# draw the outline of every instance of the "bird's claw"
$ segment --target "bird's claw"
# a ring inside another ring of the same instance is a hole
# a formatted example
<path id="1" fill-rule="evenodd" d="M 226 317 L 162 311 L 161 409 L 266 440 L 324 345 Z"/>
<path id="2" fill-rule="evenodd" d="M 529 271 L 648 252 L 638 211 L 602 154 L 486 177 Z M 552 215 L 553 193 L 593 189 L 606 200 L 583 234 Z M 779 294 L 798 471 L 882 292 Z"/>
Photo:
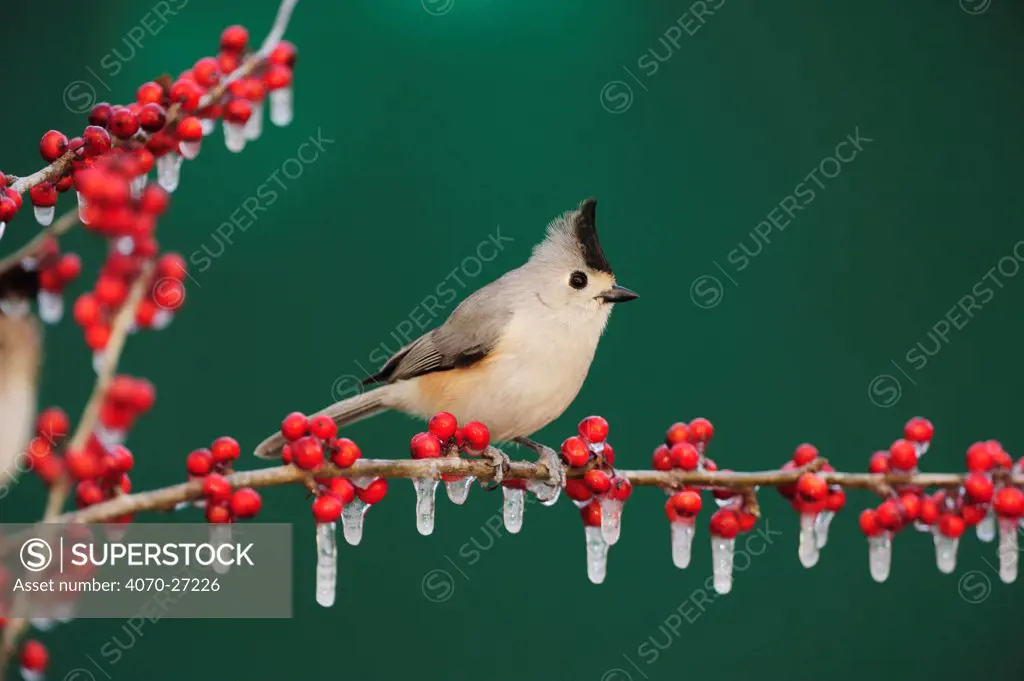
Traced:
<path id="1" fill-rule="evenodd" d="M 501 450 L 492 446 L 488 446 L 484 451 L 482 455 L 494 469 L 494 476 L 492 481 L 484 488 L 490 491 L 495 489 L 500 486 L 504 478 L 505 473 L 510 469 L 510 458 Z"/>
<path id="2" fill-rule="evenodd" d="M 536 496 L 543 505 L 549 506 L 555 503 L 566 483 L 566 477 L 565 468 L 558 453 L 548 447 L 541 445 L 536 450 L 539 455 L 539 462 L 547 468 L 549 475 L 547 481 L 533 480 L 529 481 L 527 485 L 528 490 Z"/>

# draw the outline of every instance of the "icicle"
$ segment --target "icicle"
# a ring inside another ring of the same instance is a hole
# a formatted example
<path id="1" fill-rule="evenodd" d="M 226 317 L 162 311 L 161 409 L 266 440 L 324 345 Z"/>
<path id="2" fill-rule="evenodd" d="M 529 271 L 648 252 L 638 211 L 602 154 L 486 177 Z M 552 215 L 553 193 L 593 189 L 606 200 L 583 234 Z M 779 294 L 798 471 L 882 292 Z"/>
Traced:
<path id="1" fill-rule="evenodd" d="M 98 350 L 93 353 L 92 363 L 94 370 L 97 374 L 101 373 L 103 366 L 104 366 L 106 354 L 104 350 Z"/>
<path id="2" fill-rule="evenodd" d="M 525 507 L 525 500 L 526 490 L 515 488 L 503 485 L 503 515 L 504 525 L 507 531 L 513 534 L 520 532 L 523 522 L 523 518 Z"/>
<path id="3" fill-rule="evenodd" d="M 243 134 L 246 141 L 255 141 L 261 136 L 263 129 L 263 119 L 264 101 L 252 102 L 252 111 L 251 115 L 243 128 Z"/>
<path id="4" fill-rule="evenodd" d="M 601 530 L 603 538 L 609 546 L 613 545 L 618 541 L 621 531 L 621 521 L 624 502 L 620 500 L 613 499 L 605 495 L 600 498 L 599 502 L 601 510 Z"/>
<path id="5" fill-rule="evenodd" d="M 684 569 L 690 565 L 692 551 L 692 544 L 695 532 L 695 520 L 691 518 L 680 518 L 670 523 L 672 555 L 673 563 L 677 568 Z"/>
<path id="6" fill-rule="evenodd" d="M 84 225 L 88 225 L 89 221 L 87 218 L 87 201 L 84 195 L 80 192 L 76 192 L 78 206 L 79 220 Z"/>
<path id="7" fill-rule="evenodd" d="M 936 531 L 934 535 L 934 540 L 936 555 L 937 566 L 940 571 L 945 574 L 950 574 L 955 570 L 959 538 L 953 538 L 947 537 Z"/>
<path id="8" fill-rule="evenodd" d="M 817 514 L 813 513 L 801 513 L 800 518 L 799 546 L 798 553 L 801 564 L 806 568 L 810 568 L 816 565 L 820 556 L 817 545 L 817 541 L 815 531 L 817 520 Z"/>
<path id="9" fill-rule="evenodd" d="M 44 681 L 44 675 L 42 672 L 35 670 L 31 670 L 21 666 L 20 671 L 22 676 L 25 681 Z"/>
<path id="10" fill-rule="evenodd" d="M 162 309 L 158 309 L 155 313 L 152 320 L 152 327 L 156 330 L 163 330 L 173 321 L 174 315 L 170 310 Z"/>
<path id="11" fill-rule="evenodd" d="M 110 449 L 123 443 L 126 437 L 126 431 L 122 429 L 113 429 L 101 424 L 95 429 L 95 437 L 105 448 Z"/>
<path id="12" fill-rule="evenodd" d="M 122 255 L 129 256 L 133 254 L 135 247 L 135 243 L 133 237 L 129 236 L 122 236 L 115 240 L 114 245 L 115 250 Z"/>
<path id="13" fill-rule="evenodd" d="M 218 548 L 223 545 L 231 543 L 232 534 L 230 524 L 216 523 L 210 525 L 210 543 L 214 548 L 215 554 L 219 555 Z M 230 569 L 230 564 L 216 560 L 212 565 L 214 571 L 222 575 L 228 573 Z"/>
<path id="14" fill-rule="evenodd" d="M 317 554 L 316 577 L 316 599 L 318 604 L 324 607 L 330 607 L 334 604 L 336 595 L 337 561 L 336 523 L 318 523 L 316 527 Z"/>
<path id="15" fill-rule="evenodd" d="M 74 612 L 74 605 L 73 601 L 67 600 L 62 600 L 54 605 L 54 616 L 58 624 L 67 624 L 73 620 Z"/>
<path id="16" fill-rule="evenodd" d="M 602 584 L 606 576 L 609 546 L 605 541 L 600 527 L 585 526 L 587 561 L 587 572 L 589 580 L 595 584 Z"/>
<path id="17" fill-rule="evenodd" d="M 182 141 L 179 145 L 179 150 L 183 158 L 187 160 L 194 160 L 199 155 L 201 148 L 201 141 L 187 142 Z"/>
<path id="18" fill-rule="evenodd" d="M 712 536 L 713 583 L 715 591 L 720 594 L 725 594 L 731 591 L 733 579 L 732 577 L 735 547 L 735 538 L 728 539 L 717 536 Z"/>
<path id="19" fill-rule="evenodd" d="M 38 315 L 43 322 L 49 324 L 54 324 L 58 322 L 62 319 L 64 311 L 64 305 L 63 296 L 59 293 L 44 290 L 40 290 L 37 296 L 38 310 Z"/>
<path id="20" fill-rule="evenodd" d="M 869 548 L 869 567 L 871 576 L 875 581 L 880 583 L 886 581 L 890 572 L 892 553 L 892 535 L 888 532 L 884 532 L 880 535 L 868 538 Z"/>
<path id="21" fill-rule="evenodd" d="M 157 174 L 157 180 L 159 185 L 169 193 L 173 193 L 179 187 L 181 169 L 183 162 L 182 155 L 171 152 L 156 158 Z"/>
<path id="22" fill-rule="evenodd" d="M 246 145 L 246 138 L 244 132 L 244 124 L 235 123 L 225 120 L 223 125 L 225 145 L 228 150 L 234 153 L 238 153 L 242 151 Z"/>
<path id="23" fill-rule="evenodd" d="M 346 542 L 353 546 L 359 545 L 363 532 L 363 527 L 365 515 L 370 506 L 358 498 L 356 498 L 344 507 L 342 515 L 343 528 L 343 532 Z"/>
<path id="24" fill-rule="evenodd" d="M 557 502 L 561 492 L 561 487 L 550 485 L 543 481 L 537 480 L 527 480 L 527 490 L 536 496 L 538 501 L 544 506 L 550 506 Z"/>
<path id="25" fill-rule="evenodd" d="M 416 524 L 418 532 L 422 535 L 427 536 L 433 532 L 435 516 L 435 493 L 439 481 L 435 478 L 417 478 L 412 480 L 416 494 Z"/>
<path id="26" fill-rule="evenodd" d="M 269 96 L 270 100 L 270 118 L 273 124 L 278 127 L 283 127 L 288 125 L 292 122 L 294 113 L 293 100 L 293 90 L 290 86 L 271 91 Z"/>
<path id="27" fill-rule="evenodd" d="M 452 502 L 458 505 L 464 504 L 468 497 L 469 491 L 475 479 L 473 476 L 467 476 L 454 480 L 446 480 L 445 484 L 447 495 Z"/>
<path id="28" fill-rule="evenodd" d="M 52 222 L 55 215 L 55 206 L 34 206 L 34 216 L 39 224 L 42 226 L 49 226 Z"/>
<path id="29" fill-rule="evenodd" d="M 829 526 L 836 514 L 831 511 L 824 511 L 818 514 L 814 530 L 815 534 L 816 545 L 819 550 L 825 547 L 827 543 Z"/>
<path id="30" fill-rule="evenodd" d="M 1019 558 L 1018 547 L 1018 524 L 1013 518 L 1000 518 L 998 522 L 999 534 L 999 577 L 1006 584 L 1012 583 L 1017 579 Z"/>
<path id="31" fill-rule="evenodd" d="M 5 232 L 7 224 L 6 222 L 0 221 L 0 238 L 1 240 Z"/>
<path id="32" fill-rule="evenodd" d="M 30 623 L 32 627 L 42 632 L 46 632 L 52 630 L 56 625 L 56 621 L 53 619 L 36 617 L 38 618 L 30 618 Z"/>
<path id="33" fill-rule="evenodd" d="M 976 526 L 976 533 L 977 537 L 980 541 L 988 543 L 994 541 L 996 534 L 996 518 L 994 512 L 990 509 L 984 517 Z"/>
<path id="34" fill-rule="evenodd" d="M 216 119 L 210 118 L 202 118 L 201 121 L 201 128 L 203 136 L 208 136 L 214 133 L 216 129 Z"/>
<path id="35" fill-rule="evenodd" d="M 130 184 L 131 194 L 132 198 L 137 199 L 141 196 L 148 183 L 148 174 L 141 174 L 132 179 Z"/>

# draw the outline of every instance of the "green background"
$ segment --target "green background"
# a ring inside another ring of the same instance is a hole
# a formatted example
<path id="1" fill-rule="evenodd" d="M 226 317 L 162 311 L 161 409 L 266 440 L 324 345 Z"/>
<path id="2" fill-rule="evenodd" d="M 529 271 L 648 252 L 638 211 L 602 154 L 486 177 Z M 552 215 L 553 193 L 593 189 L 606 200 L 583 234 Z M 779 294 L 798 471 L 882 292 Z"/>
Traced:
<path id="1" fill-rule="evenodd" d="M 898 3 L 875 0 L 725 2 L 700 25 L 685 2 L 604 3 L 480 0 L 426 3 L 413 0 L 302 1 L 288 35 L 299 45 L 295 121 L 233 156 L 217 134 L 186 168 L 160 241 L 186 255 L 221 250 L 213 232 L 318 130 L 332 141 L 273 204 L 190 284 L 187 304 L 169 330 L 132 337 L 122 367 L 157 384 L 157 408 L 141 420 L 128 443 L 137 454 L 137 490 L 181 481 L 185 454 L 226 433 L 252 448 L 291 409 L 313 410 L 331 401 L 336 378 L 355 375 L 419 302 L 498 229 L 513 242 L 457 290 L 459 298 L 525 260 L 547 221 L 591 194 L 598 198 L 601 238 L 621 283 L 640 292 L 640 300 L 615 312 L 580 397 L 539 439 L 556 445 L 590 412 L 608 417 L 621 466 L 641 469 L 672 421 L 706 415 L 718 428 L 710 453 L 726 468 L 755 469 L 780 465 L 800 441 L 812 441 L 841 470 L 864 470 L 869 453 L 892 442 L 908 417 L 924 413 L 937 423 L 937 441 L 922 467 L 934 471 L 959 471 L 967 444 L 991 436 L 1022 452 L 1019 334 L 1024 277 L 995 273 L 983 308 L 961 316 L 937 351 L 929 333 L 1024 237 L 1021 163 L 1024 105 L 1018 69 L 1024 9 L 1010 0 L 958 5 L 957 0 Z M 552 508 L 529 507 L 520 536 L 487 528 L 501 500 L 475 487 L 463 509 L 451 506 L 440 489 L 437 529 L 429 539 L 415 533 L 411 484 L 397 480 L 383 504 L 370 512 L 362 546 L 340 546 L 339 603 L 327 611 L 313 602 L 314 546 L 308 500 L 300 489 L 268 490 L 262 519 L 296 523 L 294 620 L 161 620 L 131 639 L 120 621 L 77 621 L 40 637 L 52 650 L 52 679 L 97 661 L 111 678 L 573 679 L 615 681 L 696 677 L 815 679 L 1018 678 L 1024 661 L 1018 628 L 1022 587 L 1001 585 L 992 569 L 996 548 L 966 537 L 955 574 L 939 575 L 928 536 L 898 536 L 891 579 L 873 584 L 855 516 L 871 499 L 853 492 L 816 569 L 804 570 L 797 560 L 796 514 L 770 489 L 761 496 L 773 543 L 738 576 L 732 594 L 701 605 L 711 558 L 703 522 L 689 570 L 672 567 L 662 494 L 645 488 L 633 496 L 602 587 L 586 581 L 581 521 L 567 499 Z M 192 0 L 162 23 L 147 3 L 96 0 L 48 8 L 18 2 L 5 8 L 0 37 L 6 56 L 0 169 L 18 174 L 38 167 L 37 139 L 47 129 L 79 130 L 84 117 L 66 109 L 61 93 L 76 79 L 91 83 L 103 100 L 127 101 L 139 83 L 213 52 L 222 26 L 241 21 L 261 40 L 275 11 L 275 0 L 240 3 Z M 752 230 L 855 128 L 872 141 L 799 214 L 740 272 L 728 258 L 742 244 L 757 252 Z M 79 413 L 94 378 L 80 332 L 68 318 L 49 332 L 41 401 Z M 400 415 L 386 415 L 349 429 L 368 457 L 401 457 L 417 425 Z M 4 522 L 36 519 L 45 491 L 29 477 L 3 503 Z M 438 569 L 453 577 L 444 603 L 424 598 L 424 579 Z M 97 240 L 78 232 L 65 241 L 95 267 L 103 253 Z M 23 215 L 0 246 L 6 253 L 36 229 Z M 125 36 L 144 21 L 151 26 L 132 58 Z M 115 665 L 98 654 L 115 636 L 125 652 Z M 919 342 L 933 354 L 919 369 L 905 357 Z"/>

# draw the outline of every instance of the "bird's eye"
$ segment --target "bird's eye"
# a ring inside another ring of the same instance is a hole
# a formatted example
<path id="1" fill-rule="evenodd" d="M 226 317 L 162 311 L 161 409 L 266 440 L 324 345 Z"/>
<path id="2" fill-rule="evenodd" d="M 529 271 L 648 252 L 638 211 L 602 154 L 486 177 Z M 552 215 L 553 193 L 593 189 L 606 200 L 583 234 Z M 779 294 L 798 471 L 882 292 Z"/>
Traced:
<path id="1" fill-rule="evenodd" d="M 588 282 L 587 275 L 581 271 L 572 272 L 569 282 L 573 288 L 579 290 L 585 288 Z"/>

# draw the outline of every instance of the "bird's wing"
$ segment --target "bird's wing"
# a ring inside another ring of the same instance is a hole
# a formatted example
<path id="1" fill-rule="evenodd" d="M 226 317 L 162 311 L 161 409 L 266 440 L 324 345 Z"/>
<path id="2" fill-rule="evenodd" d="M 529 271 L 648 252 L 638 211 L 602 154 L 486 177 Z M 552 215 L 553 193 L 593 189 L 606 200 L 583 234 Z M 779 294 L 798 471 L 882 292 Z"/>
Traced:
<path id="1" fill-rule="evenodd" d="M 434 372 L 469 366 L 485 358 L 497 343 L 511 315 L 512 307 L 500 293 L 499 280 L 475 292 L 458 306 L 443 325 L 423 335 L 394 354 L 377 374 L 364 381 L 364 385 L 375 383 L 391 383 Z"/>

